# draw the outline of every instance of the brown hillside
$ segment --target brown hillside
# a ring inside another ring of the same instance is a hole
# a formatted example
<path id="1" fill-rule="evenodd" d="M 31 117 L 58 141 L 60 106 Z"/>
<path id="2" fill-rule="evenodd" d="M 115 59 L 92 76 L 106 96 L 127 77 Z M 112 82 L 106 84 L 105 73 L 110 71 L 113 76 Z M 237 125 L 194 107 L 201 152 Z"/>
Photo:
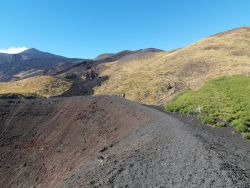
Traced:
<path id="1" fill-rule="evenodd" d="M 43 97 L 51 97 L 60 95 L 71 88 L 71 83 L 49 76 L 35 76 L 37 77 L 33 77 L 17 81 L 9 82 L 0 82 L 0 95 L 3 95 L 14 94 L 26 96 Z"/>
<path id="2" fill-rule="evenodd" d="M 147 52 L 135 55 L 127 56 L 117 61 L 105 64 L 99 66 L 102 71 L 100 75 L 110 77 L 107 81 L 99 87 L 95 87 L 95 94 L 97 95 L 101 94 L 118 95 L 126 94 L 126 98 L 148 104 L 165 104 L 170 98 L 183 89 L 190 88 L 194 89 L 199 88 L 203 85 L 205 81 L 219 76 L 239 74 L 249 74 L 250 70 L 250 27 L 243 27 L 240 28 L 210 36 L 182 49 L 170 52 Z"/>

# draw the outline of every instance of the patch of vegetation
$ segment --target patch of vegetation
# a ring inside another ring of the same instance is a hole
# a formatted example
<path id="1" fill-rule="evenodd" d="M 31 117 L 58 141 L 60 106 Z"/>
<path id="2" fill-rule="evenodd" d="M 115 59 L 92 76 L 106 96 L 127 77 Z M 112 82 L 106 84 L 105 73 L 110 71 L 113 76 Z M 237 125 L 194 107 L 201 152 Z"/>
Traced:
<path id="1" fill-rule="evenodd" d="M 36 76 L 38 77 L 33 77 L 18 81 L 10 82 L 0 82 L 0 95 L 14 95 L 26 97 L 51 97 L 60 95 L 66 91 L 71 87 L 71 83 L 62 80 L 49 76 Z"/>
<path id="2" fill-rule="evenodd" d="M 172 112 L 177 112 L 195 115 L 197 115 L 204 124 L 208 124 L 214 126 L 225 126 L 226 121 L 234 127 L 236 131 L 243 133 L 243 137 L 250 140 L 250 77 L 241 75 L 241 76 L 221 77 L 207 82 L 201 89 L 197 90 L 188 90 L 174 97 L 172 101 L 167 104 L 165 110 Z"/>
<path id="3" fill-rule="evenodd" d="M 243 133 L 243 138 L 246 139 L 250 139 L 250 133 Z"/>

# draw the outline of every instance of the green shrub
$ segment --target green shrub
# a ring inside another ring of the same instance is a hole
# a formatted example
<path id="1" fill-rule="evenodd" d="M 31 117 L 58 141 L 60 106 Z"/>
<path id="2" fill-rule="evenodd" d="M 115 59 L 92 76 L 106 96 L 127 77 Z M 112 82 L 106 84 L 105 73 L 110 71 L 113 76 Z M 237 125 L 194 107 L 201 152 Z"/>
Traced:
<path id="1" fill-rule="evenodd" d="M 216 126 L 225 126 L 225 122 L 230 123 L 237 131 L 242 132 L 247 136 L 250 131 L 248 128 L 250 127 L 250 77 L 241 75 L 237 75 L 239 76 L 223 77 L 208 81 L 201 89 L 195 91 L 189 90 L 185 91 L 173 98 L 173 100 L 168 103 L 165 108 L 167 111 L 184 113 L 189 114 L 197 114 L 203 123 Z M 217 119 L 222 120 L 218 122 Z"/>
<path id="2" fill-rule="evenodd" d="M 202 122 L 203 123 L 209 125 L 214 125 L 215 123 L 215 122 L 214 118 L 212 118 L 208 116 L 201 116 L 200 118 Z"/>
<path id="3" fill-rule="evenodd" d="M 216 126 L 221 127 L 225 127 L 227 125 L 223 122 L 218 122 L 217 121 Z"/>
<path id="4" fill-rule="evenodd" d="M 236 131 L 245 133 L 249 132 L 248 127 L 242 124 L 240 124 L 235 127 Z"/>
<path id="5" fill-rule="evenodd" d="M 233 114 L 227 113 L 229 114 L 225 114 L 224 120 L 227 122 L 231 122 L 236 119 L 236 118 L 235 114 Z"/>
<path id="6" fill-rule="evenodd" d="M 246 139 L 250 139 L 250 132 L 246 133 L 243 133 L 243 138 Z"/>
<path id="7" fill-rule="evenodd" d="M 236 119 L 232 121 L 231 124 L 233 127 L 236 127 L 243 124 L 244 122 L 243 123 L 242 119 Z"/>

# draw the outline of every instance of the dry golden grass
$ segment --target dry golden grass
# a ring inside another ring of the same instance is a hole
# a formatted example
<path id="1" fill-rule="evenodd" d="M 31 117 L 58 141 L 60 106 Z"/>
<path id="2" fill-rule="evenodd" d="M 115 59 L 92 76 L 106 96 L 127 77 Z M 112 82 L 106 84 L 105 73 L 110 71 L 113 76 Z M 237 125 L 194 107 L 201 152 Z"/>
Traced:
<path id="1" fill-rule="evenodd" d="M 120 95 L 124 93 L 126 94 L 126 98 L 148 104 L 164 104 L 172 98 L 172 96 L 186 88 L 196 89 L 201 87 L 206 80 L 220 76 L 240 74 L 250 74 L 250 27 L 243 27 L 241 28 L 208 37 L 182 49 L 171 52 L 146 53 L 135 56 L 127 57 L 115 62 L 102 65 L 100 65 L 101 75 L 106 75 L 110 78 L 99 87 L 95 87 L 95 95 L 99 94 Z"/>
<path id="2" fill-rule="evenodd" d="M 35 77 L 29 78 L 23 80 L 11 82 L 0 82 L 0 94 L 19 94 L 25 96 L 29 96 L 48 97 L 57 96 L 63 93 L 69 89 L 71 85 L 72 84 L 50 76 L 39 76 Z"/>

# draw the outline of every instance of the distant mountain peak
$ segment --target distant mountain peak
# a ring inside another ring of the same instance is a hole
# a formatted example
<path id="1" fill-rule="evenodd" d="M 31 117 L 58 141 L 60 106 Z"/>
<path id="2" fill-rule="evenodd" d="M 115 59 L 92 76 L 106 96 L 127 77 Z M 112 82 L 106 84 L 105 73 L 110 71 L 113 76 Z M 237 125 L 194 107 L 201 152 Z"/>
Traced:
<path id="1" fill-rule="evenodd" d="M 123 57 L 124 56 L 133 54 L 141 52 L 162 52 L 163 50 L 155 48 L 144 48 L 146 49 L 134 50 L 135 51 L 131 50 L 125 50 L 115 53 L 105 53 L 100 55 L 95 58 L 95 60 L 100 60 L 109 58 L 111 60 L 109 61 L 117 60 Z"/>
<path id="2" fill-rule="evenodd" d="M 57 58 L 63 59 L 67 58 L 62 56 L 57 55 L 47 52 L 41 51 L 35 48 L 30 48 L 20 53 L 19 54 L 19 55 L 31 58 L 51 58 L 55 59 L 53 58 L 59 59 Z"/>
<path id="3" fill-rule="evenodd" d="M 29 48 L 26 50 L 22 52 L 29 51 L 41 51 L 35 48 Z"/>
<path id="4" fill-rule="evenodd" d="M 64 64 L 70 64 L 73 62 L 81 60 L 82 59 L 69 58 L 41 51 L 35 48 L 30 48 L 18 53 L 14 54 L 0 53 L 0 81 L 8 81 L 21 79 L 39 74 L 43 71 L 47 70 L 48 69 L 63 65 Z"/>
<path id="5" fill-rule="evenodd" d="M 22 54 L 28 54 L 41 53 L 46 53 L 44 52 L 43 52 L 35 48 L 29 48 L 25 50 L 19 53 Z"/>

